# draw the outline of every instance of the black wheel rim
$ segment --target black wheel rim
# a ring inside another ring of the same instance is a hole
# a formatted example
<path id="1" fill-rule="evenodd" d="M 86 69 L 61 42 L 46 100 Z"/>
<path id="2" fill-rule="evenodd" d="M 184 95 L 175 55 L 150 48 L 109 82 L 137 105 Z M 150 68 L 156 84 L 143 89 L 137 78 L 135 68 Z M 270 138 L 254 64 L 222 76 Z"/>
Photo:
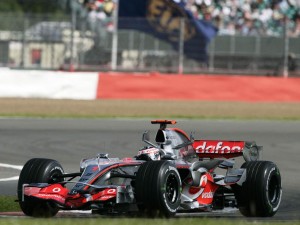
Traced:
<path id="1" fill-rule="evenodd" d="M 54 170 L 51 174 L 49 179 L 48 182 L 49 183 L 51 184 L 60 182 L 64 181 L 64 178 L 61 177 L 62 174 L 60 170 Z"/>
<path id="2" fill-rule="evenodd" d="M 280 198 L 281 190 L 280 184 L 279 180 L 277 176 L 273 175 L 269 181 L 268 190 L 268 195 L 270 202 L 272 205 L 276 205 L 278 202 Z"/>
<path id="3" fill-rule="evenodd" d="M 167 176 L 166 187 L 166 195 L 167 201 L 171 203 L 175 203 L 176 202 L 178 198 L 179 188 L 179 184 L 177 178 L 174 174 L 169 174 L 168 178 Z"/>

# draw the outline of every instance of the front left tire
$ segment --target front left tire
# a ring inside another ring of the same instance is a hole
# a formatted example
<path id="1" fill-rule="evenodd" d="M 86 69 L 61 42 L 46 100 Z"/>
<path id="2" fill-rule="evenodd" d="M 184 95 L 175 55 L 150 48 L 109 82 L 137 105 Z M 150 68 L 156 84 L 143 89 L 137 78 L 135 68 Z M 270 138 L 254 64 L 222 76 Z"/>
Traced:
<path id="1" fill-rule="evenodd" d="M 61 165 L 56 161 L 51 159 L 37 158 L 33 158 L 26 162 L 26 163 L 21 171 L 19 178 L 17 191 L 19 203 L 20 207 L 24 213 L 26 215 L 34 217 L 52 217 L 56 215 L 59 209 L 55 203 L 24 196 L 24 199 L 22 199 L 23 191 L 23 184 L 38 183 L 54 183 L 64 180 L 61 178 L 56 178 L 64 173 L 64 171 Z"/>

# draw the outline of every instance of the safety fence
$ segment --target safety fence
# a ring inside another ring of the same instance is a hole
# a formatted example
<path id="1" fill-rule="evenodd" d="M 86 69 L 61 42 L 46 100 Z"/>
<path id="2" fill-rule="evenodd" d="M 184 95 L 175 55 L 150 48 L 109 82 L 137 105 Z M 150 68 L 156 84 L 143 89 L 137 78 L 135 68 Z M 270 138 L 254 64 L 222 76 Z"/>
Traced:
<path id="1" fill-rule="evenodd" d="M 196 41 L 192 47 L 186 45 L 189 36 L 193 31 L 189 30 L 189 21 L 177 21 L 178 27 L 170 31 L 170 35 L 167 40 L 140 30 L 116 29 L 113 18 L 98 19 L 92 20 L 83 19 L 75 15 L 66 15 L 58 18 L 53 15 L 15 15 L 0 13 L 0 66 L 22 69 L 37 69 L 93 71 L 157 71 L 167 73 L 185 73 L 242 74 L 280 76 L 300 76 L 300 50 L 299 45 L 300 37 L 290 37 L 286 35 L 276 37 L 261 35 L 246 36 L 234 35 L 219 35 L 210 42 L 207 49 L 207 59 L 203 60 L 203 52 L 199 51 Z M 126 22 L 138 24 L 148 23 L 143 18 L 135 19 Z M 118 18 L 119 23 L 126 19 Z"/>

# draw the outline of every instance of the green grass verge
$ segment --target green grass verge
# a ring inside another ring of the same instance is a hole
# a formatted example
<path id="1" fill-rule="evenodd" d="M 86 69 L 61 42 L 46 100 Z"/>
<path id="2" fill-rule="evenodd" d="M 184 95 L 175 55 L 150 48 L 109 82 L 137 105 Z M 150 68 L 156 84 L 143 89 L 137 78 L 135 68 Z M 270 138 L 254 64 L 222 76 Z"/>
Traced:
<path id="1" fill-rule="evenodd" d="M 222 225 L 233 225 L 231 224 L 240 225 L 246 225 L 250 224 L 261 225 L 259 224 L 266 225 L 278 225 L 282 224 L 289 225 L 299 225 L 300 222 L 279 222 L 271 221 L 267 222 L 261 221 L 251 221 L 253 222 L 242 220 L 215 219 L 201 218 L 183 218 L 177 219 L 179 218 L 173 219 L 141 219 L 119 218 L 77 218 L 73 219 L 67 218 L 56 218 L 52 219 L 25 219 L 27 220 L 21 219 L 0 219 L 0 225 L 42 225 L 40 224 L 47 225 L 80 225 L 84 224 L 93 225 L 99 225 L 103 224 L 108 225 L 141 225 L 139 224 L 148 225 L 158 224 L 161 225 L 180 225 L 184 224 L 193 225 L 217 225 L 215 224 Z"/>
<path id="2" fill-rule="evenodd" d="M 15 196 L 0 196 L 0 212 L 11 212 L 20 211 L 19 203 L 14 201 L 18 198 Z"/>
<path id="3" fill-rule="evenodd" d="M 250 119 L 289 120 L 300 120 L 300 103 L 282 103 L 228 102 L 183 101 L 151 100 L 100 100 L 88 101 L 66 100 L 34 99 L 0 99 L 0 116 L 11 117 L 30 117 L 53 118 L 61 117 L 62 118 L 118 118 L 122 117 L 129 118 L 153 118 L 157 119 L 176 118 L 203 119 Z"/>

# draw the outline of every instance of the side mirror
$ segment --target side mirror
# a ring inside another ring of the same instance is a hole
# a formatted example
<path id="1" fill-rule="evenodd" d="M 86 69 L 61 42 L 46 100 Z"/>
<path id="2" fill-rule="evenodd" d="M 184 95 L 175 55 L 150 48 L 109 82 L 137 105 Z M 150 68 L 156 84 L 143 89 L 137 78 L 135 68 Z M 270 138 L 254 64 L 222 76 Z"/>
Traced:
<path id="1" fill-rule="evenodd" d="M 148 141 L 149 143 L 150 139 L 149 131 L 145 131 L 143 134 L 142 139 L 142 141 L 145 141 L 143 142 Z"/>
<path id="2" fill-rule="evenodd" d="M 195 139 L 194 136 L 194 132 L 191 132 L 190 137 L 190 141 L 193 143 Z"/>

